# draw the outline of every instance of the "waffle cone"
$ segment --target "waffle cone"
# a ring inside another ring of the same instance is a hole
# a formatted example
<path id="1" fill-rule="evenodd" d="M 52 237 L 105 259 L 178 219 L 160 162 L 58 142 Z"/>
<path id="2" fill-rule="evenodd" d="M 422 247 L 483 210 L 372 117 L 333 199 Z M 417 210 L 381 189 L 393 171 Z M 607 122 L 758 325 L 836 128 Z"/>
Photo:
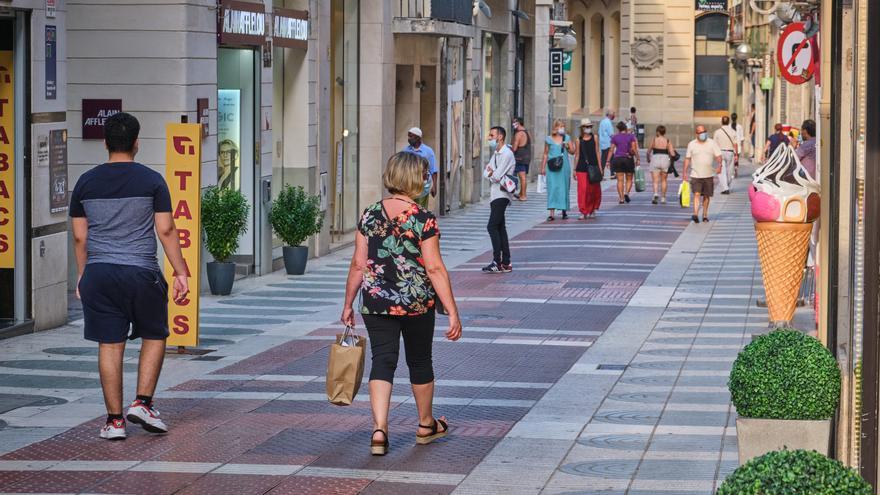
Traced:
<path id="1" fill-rule="evenodd" d="M 812 223 L 755 222 L 756 236 L 770 321 L 792 321 L 803 274 L 812 228 Z"/>

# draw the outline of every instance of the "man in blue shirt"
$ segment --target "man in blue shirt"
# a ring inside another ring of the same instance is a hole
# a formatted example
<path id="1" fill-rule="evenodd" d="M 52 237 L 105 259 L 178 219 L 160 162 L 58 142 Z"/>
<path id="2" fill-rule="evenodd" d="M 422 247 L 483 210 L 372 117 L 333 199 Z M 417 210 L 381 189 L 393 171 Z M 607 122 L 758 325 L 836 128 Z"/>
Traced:
<path id="1" fill-rule="evenodd" d="M 423 134 L 421 128 L 414 127 L 408 130 L 408 146 L 401 151 L 409 152 L 425 157 L 429 164 L 430 186 L 430 195 L 436 198 L 437 186 L 437 180 L 438 170 L 436 164 L 436 157 L 434 151 L 427 145 L 422 142 L 422 138 Z M 427 206 L 427 194 L 416 200 L 423 206 Z"/>
<path id="2" fill-rule="evenodd" d="M 608 108 L 605 113 L 605 118 L 602 119 L 599 126 L 599 142 L 601 153 L 601 163 L 607 163 L 609 159 L 608 152 L 611 146 L 611 142 L 614 132 L 614 126 L 613 121 L 616 115 L 614 109 Z M 616 175 L 612 169 L 611 174 L 611 178 L 614 179 Z"/>

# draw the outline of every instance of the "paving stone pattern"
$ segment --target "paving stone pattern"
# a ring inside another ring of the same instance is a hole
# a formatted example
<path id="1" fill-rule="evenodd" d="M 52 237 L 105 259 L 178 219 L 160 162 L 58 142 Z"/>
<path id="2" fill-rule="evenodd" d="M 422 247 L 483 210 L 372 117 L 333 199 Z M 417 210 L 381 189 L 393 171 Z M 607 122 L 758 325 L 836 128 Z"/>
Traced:
<path id="1" fill-rule="evenodd" d="M 742 179 L 736 194 L 718 199 L 709 225 L 690 225 L 688 212 L 674 205 L 650 205 L 650 192 L 634 194 L 632 204 L 618 206 L 610 190 L 598 219 L 545 221 L 544 198 L 537 195 L 508 209 L 514 273 L 488 276 L 478 270 L 491 259 L 486 229 L 487 203 L 440 220 L 441 241 L 465 325 L 464 338 L 454 343 L 444 340 L 446 318 L 438 317 L 433 353 L 437 383 L 435 414 L 449 416 L 453 430 L 448 438 L 426 447 L 413 444 L 417 416 L 402 355 L 399 363 L 390 416 L 391 453 L 384 457 L 371 457 L 367 448 L 372 427 L 366 384 L 352 407 L 327 404 L 323 385 L 328 348 L 335 333 L 350 250 L 311 261 L 306 275 L 292 278 L 280 273 L 237 282 L 233 297 L 203 299 L 201 347 L 214 350 L 203 356 L 168 354 L 156 403 L 173 430 L 168 436 L 151 436 L 132 426 L 125 442 L 110 443 L 96 438 L 103 411 L 96 366 L 96 348 L 81 339 L 81 321 L 49 332 L 0 341 L 0 491 L 11 493 L 141 493 L 146 485 L 151 493 L 316 493 L 635 493 L 709 493 L 736 464 L 734 418 L 725 384 L 732 358 L 746 341 L 766 325 L 766 312 L 755 307 L 753 299 L 762 295 L 751 222 Z M 133 394 L 138 344 L 126 350 L 126 395 Z"/>

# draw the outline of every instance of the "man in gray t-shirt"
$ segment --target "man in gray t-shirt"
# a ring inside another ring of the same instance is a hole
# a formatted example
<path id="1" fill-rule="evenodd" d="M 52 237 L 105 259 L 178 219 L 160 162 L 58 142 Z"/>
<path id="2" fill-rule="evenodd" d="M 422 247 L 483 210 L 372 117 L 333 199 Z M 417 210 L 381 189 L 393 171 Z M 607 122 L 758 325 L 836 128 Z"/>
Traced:
<path id="1" fill-rule="evenodd" d="M 108 416 L 99 436 L 111 440 L 124 439 L 126 423 L 122 415 L 122 364 L 126 340 L 140 337 L 142 341 L 140 356 L 137 396 L 127 411 L 127 419 L 154 433 L 165 433 L 168 429 L 151 403 L 162 366 L 168 329 L 167 323 L 168 287 L 158 266 L 156 233 L 174 270 L 173 299 L 182 302 L 188 293 L 188 274 L 173 219 L 170 194 L 162 176 L 149 168 L 133 161 L 138 148 L 139 123 L 133 116 L 120 112 L 105 121 L 105 144 L 109 153 L 108 162 L 92 169 L 80 177 L 71 196 L 70 210 L 78 269 L 77 296 L 82 299 L 85 338 L 99 343 L 99 370 Z"/>

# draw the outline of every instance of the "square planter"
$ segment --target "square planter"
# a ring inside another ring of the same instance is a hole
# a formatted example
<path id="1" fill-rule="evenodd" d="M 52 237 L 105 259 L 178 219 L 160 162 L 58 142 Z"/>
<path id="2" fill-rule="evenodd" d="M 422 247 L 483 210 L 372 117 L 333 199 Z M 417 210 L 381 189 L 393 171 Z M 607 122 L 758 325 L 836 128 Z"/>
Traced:
<path id="1" fill-rule="evenodd" d="M 786 448 L 790 450 L 800 449 L 807 450 L 814 450 L 824 455 L 829 455 L 831 428 L 831 420 L 789 420 L 746 418 L 736 419 L 739 460 L 741 466 L 751 459 L 769 452 Z"/>

